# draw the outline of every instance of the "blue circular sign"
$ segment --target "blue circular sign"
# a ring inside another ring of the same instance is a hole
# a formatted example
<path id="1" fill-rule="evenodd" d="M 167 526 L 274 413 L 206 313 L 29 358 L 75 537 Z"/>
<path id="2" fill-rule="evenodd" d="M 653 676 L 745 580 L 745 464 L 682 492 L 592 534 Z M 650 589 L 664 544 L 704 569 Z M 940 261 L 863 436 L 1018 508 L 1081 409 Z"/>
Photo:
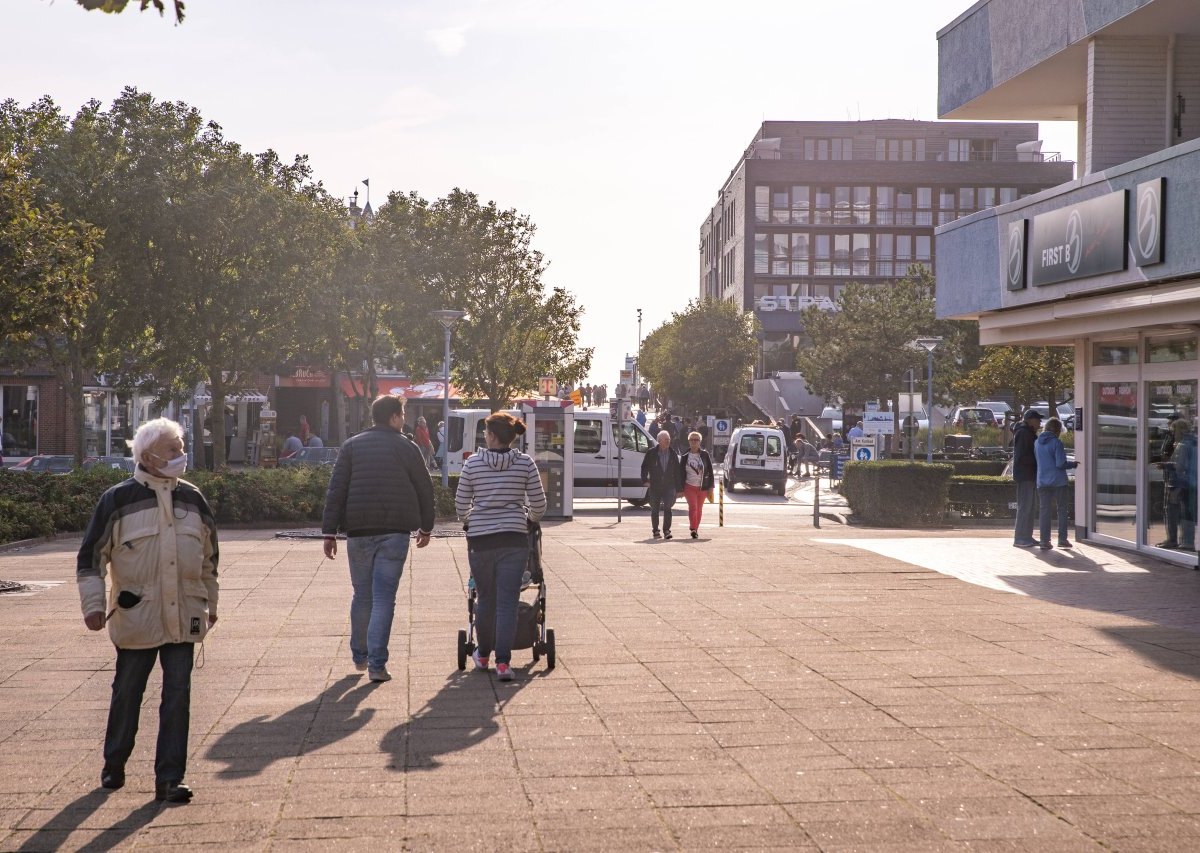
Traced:
<path id="1" fill-rule="evenodd" d="M 715 422 L 715 427 L 718 432 L 724 432 L 728 431 L 729 427 L 729 421 L 722 419 L 720 419 Z"/>
<path id="2" fill-rule="evenodd" d="M 861 447 L 856 450 L 855 455 L 857 461 L 871 461 L 874 452 L 869 448 L 865 447 Z"/>

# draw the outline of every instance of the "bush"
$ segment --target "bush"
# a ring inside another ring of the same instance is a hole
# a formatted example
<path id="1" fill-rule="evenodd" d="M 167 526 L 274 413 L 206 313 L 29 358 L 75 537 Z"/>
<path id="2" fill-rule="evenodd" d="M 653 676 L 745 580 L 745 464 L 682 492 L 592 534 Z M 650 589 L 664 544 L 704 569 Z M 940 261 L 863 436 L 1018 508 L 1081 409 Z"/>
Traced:
<path id="1" fill-rule="evenodd" d="M 954 469 L 948 464 L 931 464 L 902 461 L 880 461 L 847 464 L 841 492 L 846 498 L 853 513 L 867 523 L 880 526 L 899 527 L 942 523 L 946 510 L 948 485 Z"/>
<path id="2" fill-rule="evenodd" d="M 999 476 L 1007 463 L 1003 460 L 968 460 L 945 460 L 953 466 L 955 477 L 970 476 Z"/>
<path id="3" fill-rule="evenodd" d="M 1015 519 L 1015 509 L 1010 508 L 1010 503 L 1015 503 L 1016 493 L 1014 481 L 1010 478 L 997 476 L 957 476 L 951 479 L 949 490 L 949 508 L 961 513 L 964 518 L 987 519 Z M 1073 515 L 1074 498 L 1074 481 L 1068 487 L 1071 491 L 1070 507 Z"/>

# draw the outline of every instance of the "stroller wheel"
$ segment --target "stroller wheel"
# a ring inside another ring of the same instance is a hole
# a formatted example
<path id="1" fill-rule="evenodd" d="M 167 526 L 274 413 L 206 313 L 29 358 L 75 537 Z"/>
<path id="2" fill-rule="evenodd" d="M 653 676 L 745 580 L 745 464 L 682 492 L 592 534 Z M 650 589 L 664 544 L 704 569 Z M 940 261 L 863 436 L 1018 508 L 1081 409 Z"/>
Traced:
<path id="1" fill-rule="evenodd" d="M 546 654 L 547 668 L 551 670 L 554 669 L 556 661 L 555 646 L 555 637 L 553 629 L 546 629 Z"/>
<path id="2" fill-rule="evenodd" d="M 458 644 L 457 657 L 458 669 L 461 671 L 466 669 L 466 661 L 468 653 L 467 644 L 467 632 L 461 629 L 458 633 Z"/>
<path id="3" fill-rule="evenodd" d="M 535 643 L 532 647 L 532 658 L 534 663 L 536 663 L 540 660 L 541 654 L 541 643 Z"/>

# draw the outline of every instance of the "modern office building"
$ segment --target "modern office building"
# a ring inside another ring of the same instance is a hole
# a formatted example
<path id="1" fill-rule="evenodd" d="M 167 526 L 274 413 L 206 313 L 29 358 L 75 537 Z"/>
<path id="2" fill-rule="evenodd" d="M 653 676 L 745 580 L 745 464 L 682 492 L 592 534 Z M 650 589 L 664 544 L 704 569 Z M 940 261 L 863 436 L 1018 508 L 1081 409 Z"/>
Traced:
<path id="1" fill-rule="evenodd" d="M 700 230 L 700 297 L 731 299 L 745 310 L 755 310 L 770 342 L 792 342 L 803 332 L 798 311 L 811 304 L 829 305 L 850 281 L 885 284 L 903 276 L 911 263 L 935 267 L 934 228 L 995 205 L 1014 202 L 1072 178 L 1074 165 L 1040 149 L 1037 123 L 946 122 L 882 120 L 854 122 L 765 121 L 719 190 L 717 201 Z M 790 364 L 773 365 L 767 356 L 763 368 L 794 369 Z"/>
<path id="2" fill-rule="evenodd" d="M 1200 295 L 1200 6 L 1192 0 L 980 0 L 939 33 L 939 114 L 948 119 L 1057 119 L 1078 121 L 1080 177 L 1066 184 L 941 225 L 936 236 L 938 313 L 944 317 L 977 318 L 985 344 L 1070 346 L 1075 354 L 1077 535 L 1195 565 L 1196 467 L 1195 463 Z M 1171 455 L 1168 423 L 1186 419 Z M 1179 480 L 1173 489 L 1163 481 L 1175 472 Z"/>

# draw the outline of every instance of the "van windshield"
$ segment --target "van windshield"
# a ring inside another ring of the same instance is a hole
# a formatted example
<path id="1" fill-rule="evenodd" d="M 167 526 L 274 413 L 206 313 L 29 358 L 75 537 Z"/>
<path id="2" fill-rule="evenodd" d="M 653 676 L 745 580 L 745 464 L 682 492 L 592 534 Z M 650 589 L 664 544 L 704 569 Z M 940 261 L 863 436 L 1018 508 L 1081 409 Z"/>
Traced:
<path id="1" fill-rule="evenodd" d="M 741 436 L 738 448 L 739 455 L 754 456 L 761 456 L 764 452 L 764 436 L 761 434 L 750 434 Z"/>

